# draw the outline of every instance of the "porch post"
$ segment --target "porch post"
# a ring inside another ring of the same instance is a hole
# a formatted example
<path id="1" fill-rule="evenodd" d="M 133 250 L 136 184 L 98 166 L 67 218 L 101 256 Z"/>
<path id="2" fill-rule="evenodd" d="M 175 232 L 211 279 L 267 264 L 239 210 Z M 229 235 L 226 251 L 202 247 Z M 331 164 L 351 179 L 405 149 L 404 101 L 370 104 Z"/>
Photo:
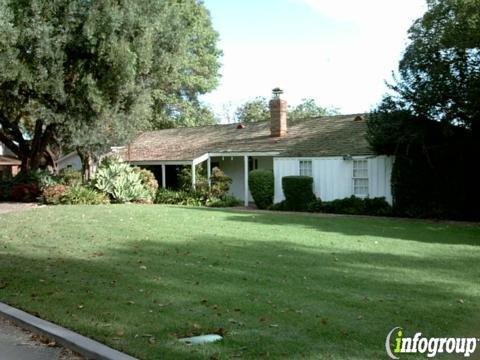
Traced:
<path id="1" fill-rule="evenodd" d="M 210 154 L 208 155 L 207 164 L 207 174 L 209 190 L 211 187 L 211 161 Z"/>
<path id="2" fill-rule="evenodd" d="M 248 207 L 249 194 L 248 179 L 248 156 L 244 156 L 244 206 L 247 207 Z"/>
<path id="3" fill-rule="evenodd" d="M 192 179 L 192 189 L 195 190 L 196 186 L 196 175 L 195 166 L 194 162 L 192 162 L 192 166 L 191 170 L 192 176 L 191 175 Z"/>
<path id="4" fill-rule="evenodd" d="M 162 188 L 166 189 L 166 165 L 164 164 L 161 165 L 162 175 Z"/>

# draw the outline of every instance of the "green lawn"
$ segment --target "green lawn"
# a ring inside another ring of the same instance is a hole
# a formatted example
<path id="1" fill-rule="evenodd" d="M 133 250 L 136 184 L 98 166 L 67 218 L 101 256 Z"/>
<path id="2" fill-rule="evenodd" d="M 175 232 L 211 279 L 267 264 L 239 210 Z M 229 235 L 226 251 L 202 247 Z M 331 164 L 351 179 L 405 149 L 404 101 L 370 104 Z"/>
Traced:
<path id="1" fill-rule="evenodd" d="M 281 358 L 362 359 L 385 358 L 384 342 L 387 332 L 395 326 L 402 326 L 408 335 L 419 330 L 427 336 L 480 336 L 480 227 L 415 221 L 257 213 L 144 205 L 111 205 L 107 206 L 56 206 L 0 216 L 0 300 L 77 331 L 142 359 L 195 358 Z M 175 337 L 219 331 L 226 334 L 222 342 L 196 347 L 180 345 Z"/>

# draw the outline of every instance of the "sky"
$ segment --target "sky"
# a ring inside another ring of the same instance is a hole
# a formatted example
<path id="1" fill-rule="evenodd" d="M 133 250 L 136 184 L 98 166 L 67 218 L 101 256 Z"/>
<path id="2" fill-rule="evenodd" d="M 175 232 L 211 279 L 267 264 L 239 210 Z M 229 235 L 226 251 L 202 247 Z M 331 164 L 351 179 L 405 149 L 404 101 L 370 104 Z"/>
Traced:
<path id="1" fill-rule="evenodd" d="M 392 71 L 397 69 L 400 58 L 408 40 L 407 31 L 415 19 L 421 16 L 426 10 L 425 0 L 204 0 L 205 6 L 209 9 L 214 27 L 220 36 L 219 47 L 223 52 L 220 84 L 215 91 L 203 96 L 202 100 L 211 106 L 217 115 L 226 122 L 239 104 L 259 96 L 270 98 L 272 88 L 277 87 L 284 89 L 284 98 L 293 106 L 305 98 L 314 98 L 321 106 L 338 108 L 342 114 L 366 112 L 372 109 L 387 91 L 385 81 L 392 80 Z"/>

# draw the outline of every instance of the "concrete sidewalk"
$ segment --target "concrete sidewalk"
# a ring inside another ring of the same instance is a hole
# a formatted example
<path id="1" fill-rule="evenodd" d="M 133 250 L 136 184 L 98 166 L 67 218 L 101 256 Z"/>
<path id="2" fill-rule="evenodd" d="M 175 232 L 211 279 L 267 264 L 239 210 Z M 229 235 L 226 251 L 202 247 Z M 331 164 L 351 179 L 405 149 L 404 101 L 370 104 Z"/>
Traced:
<path id="1" fill-rule="evenodd" d="M 0 360 L 83 360 L 84 358 L 77 355 L 69 350 L 59 346 L 56 343 L 48 341 L 46 338 L 35 335 L 28 331 L 21 329 L 0 316 Z"/>

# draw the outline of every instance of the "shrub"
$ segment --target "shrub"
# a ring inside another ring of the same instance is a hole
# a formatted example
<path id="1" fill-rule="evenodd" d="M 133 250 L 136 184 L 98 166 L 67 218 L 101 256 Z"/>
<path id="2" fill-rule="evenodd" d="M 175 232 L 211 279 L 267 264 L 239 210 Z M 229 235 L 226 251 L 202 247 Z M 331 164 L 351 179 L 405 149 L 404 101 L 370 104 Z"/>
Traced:
<path id="1" fill-rule="evenodd" d="M 353 196 L 347 198 L 334 200 L 329 202 L 325 202 L 322 207 L 322 211 L 328 213 L 359 215 L 387 216 L 392 214 L 392 206 L 386 202 L 385 198 L 366 198 L 364 199 Z"/>
<path id="2" fill-rule="evenodd" d="M 72 168 L 65 168 L 59 171 L 58 180 L 61 184 L 68 186 L 79 185 L 82 183 L 82 173 L 79 171 Z"/>
<path id="3" fill-rule="evenodd" d="M 322 212 L 323 210 L 323 202 L 320 198 L 316 198 L 308 204 L 307 209 L 308 212 Z"/>
<path id="4" fill-rule="evenodd" d="M 364 199 L 365 205 L 365 212 L 367 215 L 384 216 L 390 216 L 393 214 L 393 210 L 392 206 L 388 203 L 384 197 L 377 197 L 375 198 L 368 198 Z"/>
<path id="5" fill-rule="evenodd" d="M 62 198 L 62 204 L 79 205 L 93 205 L 106 204 L 110 202 L 106 194 L 99 192 L 92 188 L 86 186 L 80 185 L 74 185 L 66 190 Z"/>
<path id="6" fill-rule="evenodd" d="M 249 187 L 253 198 L 256 205 L 259 209 L 266 209 L 273 204 L 274 190 L 274 178 L 273 171 L 267 170 L 254 170 L 249 173 Z"/>
<path id="7" fill-rule="evenodd" d="M 9 200 L 11 196 L 11 191 L 13 184 L 13 179 L 11 178 L 5 178 L 7 179 L 0 180 L 0 200 Z"/>
<path id="8" fill-rule="evenodd" d="M 217 198 L 223 198 L 227 193 L 229 189 L 232 182 L 232 179 L 228 176 L 220 169 L 218 167 L 214 167 L 210 178 L 211 186 L 209 191 L 211 196 Z"/>
<path id="9" fill-rule="evenodd" d="M 140 172 L 134 170 L 131 166 L 118 160 L 107 159 L 103 161 L 97 170 L 95 177 L 92 184 L 99 190 L 109 195 L 112 200 L 118 203 L 122 203 L 148 200 L 152 196 L 142 183 Z"/>
<path id="10" fill-rule="evenodd" d="M 277 211 L 287 211 L 286 203 L 285 201 L 281 201 L 281 202 L 273 204 L 268 207 L 268 210 Z"/>
<path id="11" fill-rule="evenodd" d="M 232 196 L 227 195 L 221 198 L 212 198 L 208 199 L 206 205 L 210 207 L 232 207 L 240 205 L 241 203 L 238 199 Z"/>
<path id="12" fill-rule="evenodd" d="M 192 190 L 192 181 L 191 166 L 187 167 L 183 167 L 177 175 L 180 188 L 181 189 L 188 192 L 188 191 Z M 208 179 L 204 174 L 204 170 L 202 166 L 195 166 L 195 177 L 196 175 L 195 182 L 195 191 L 206 192 L 208 191 Z"/>
<path id="13" fill-rule="evenodd" d="M 206 204 L 207 199 L 204 194 L 198 192 L 181 190 L 177 191 L 162 188 L 158 189 L 155 200 L 155 203 L 160 204 L 180 205 L 195 206 L 202 206 Z"/>
<path id="14" fill-rule="evenodd" d="M 155 176 L 150 170 L 137 167 L 133 167 L 134 171 L 138 173 L 142 184 L 149 194 L 150 200 L 154 200 L 157 191 L 159 186 L 158 187 L 158 182 L 155 177 Z"/>
<path id="15" fill-rule="evenodd" d="M 288 210 L 299 211 L 306 211 L 310 203 L 315 200 L 315 196 L 313 192 L 313 178 L 306 176 L 287 176 L 282 178 L 282 187 L 285 197 L 285 205 Z"/>
<path id="16" fill-rule="evenodd" d="M 31 183 L 25 184 L 16 184 L 12 186 L 11 191 L 10 197 L 13 201 L 22 202 L 31 202 L 36 201 L 37 197 L 40 195 L 40 191 L 39 187 L 35 184 Z"/>
<path id="17" fill-rule="evenodd" d="M 64 185 L 58 184 L 57 185 L 53 185 L 47 186 L 42 190 L 41 200 L 46 204 L 57 205 L 61 203 L 64 195 L 68 188 Z"/>
<path id="18" fill-rule="evenodd" d="M 347 198 L 341 199 L 337 199 L 329 202 L 325 202 L 322 208 L 323 212 L 331 213 L 344 214 L 349 214 L 354 215 L 365 214 L 365 203 L 363 199 L 353 196 Z"/>

